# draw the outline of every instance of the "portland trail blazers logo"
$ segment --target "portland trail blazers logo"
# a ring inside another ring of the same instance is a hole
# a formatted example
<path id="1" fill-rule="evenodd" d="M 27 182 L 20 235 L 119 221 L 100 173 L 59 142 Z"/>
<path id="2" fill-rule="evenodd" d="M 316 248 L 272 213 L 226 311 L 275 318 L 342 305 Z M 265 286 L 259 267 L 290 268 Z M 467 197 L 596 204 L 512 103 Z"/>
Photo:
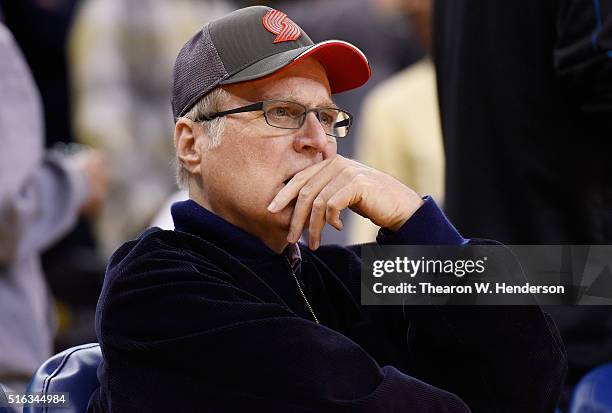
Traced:
<path id="1" fill-rule="evenodd" d="M 274 39 L 274 43 L 297 40 L 301 35 L 301 30 L 299 26 L 290 19 L 288 18 L 286 14 L 280 11 L 272 9 L 265 14 L 262 20 L 262 22 L 265 28 L 270 32 L 278 36 Z"/>

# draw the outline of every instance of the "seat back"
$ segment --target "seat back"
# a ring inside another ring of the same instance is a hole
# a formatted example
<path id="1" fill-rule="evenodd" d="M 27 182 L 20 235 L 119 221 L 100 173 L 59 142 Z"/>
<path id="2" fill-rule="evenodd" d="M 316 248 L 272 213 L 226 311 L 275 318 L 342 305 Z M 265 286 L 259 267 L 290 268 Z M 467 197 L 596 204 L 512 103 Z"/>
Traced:
<path id="1" fill-rule="evenodd" d="M 102 360 L 102 356 L 99 344 L 91 343 L 73 347 L 51 357 L 39 367 L 28 386 L 27 394 L 38 393 L 47 394 L 51 393 L 68 392 L 69 408 L 62 408 L 40 407 L 28 405 L 24 406 L 23 413 L 82 413 L 86 412 L 88 402 L 92 394 L 99 386 L 97 375 L 97 368 Z"/>
<path id="2" fill-rule="evenodd" d="M 585 375 L 577 385 L 574 391 L 572 400 L 569 411 L 571 413 L 612 413 L 612 362 L 596 368 Z"/>

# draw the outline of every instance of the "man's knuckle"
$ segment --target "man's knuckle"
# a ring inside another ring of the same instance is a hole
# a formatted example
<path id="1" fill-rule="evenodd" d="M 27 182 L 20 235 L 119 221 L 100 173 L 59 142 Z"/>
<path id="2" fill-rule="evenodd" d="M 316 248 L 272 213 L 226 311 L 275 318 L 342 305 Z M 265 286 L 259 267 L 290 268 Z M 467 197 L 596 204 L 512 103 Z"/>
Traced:
<path id="1" fill-rule="evenodd" d="M 312 188 L 309 186 L 303 186 L 299 191 L 298 195 L 301 199 L 305 199 L 309 198 L 312 192 Z"/>
<path id="2" fill-rule="evenodd" d="M 366 175 L 362 172 L 356 172 L 353 179 L 354 182 L 359 185 L 362 185 L 366 183 L 367 179 Z"/>
<path id="3" fill-rule="evenodd" d="M 317 212 L 322 210 L 325 208 L 326 204 L 325 200 L 319 197 L 318 197 L 314 200 L 313 205 L 313 210 L 317 211 Z"/>
<path id="4" fill-rule="evenodd" d="M 329 214 L 334 212 L 338 210 L 339 208 L 339 204 L 338 206 L 339 201 L 335 199 L 330 199 L 326 204 L 326 214 L 330 215 Z"/>

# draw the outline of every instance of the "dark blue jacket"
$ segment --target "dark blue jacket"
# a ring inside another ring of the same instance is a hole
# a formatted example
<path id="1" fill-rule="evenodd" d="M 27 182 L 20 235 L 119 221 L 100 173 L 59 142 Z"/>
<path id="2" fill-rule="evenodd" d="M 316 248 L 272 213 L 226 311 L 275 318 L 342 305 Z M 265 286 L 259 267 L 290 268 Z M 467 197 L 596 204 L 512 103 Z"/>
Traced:
<path id="1" fill-rule="evenodd" d="M 565 370 L 564 351 L 555 327 L 538 307 L 491 308 L 477 307 L 372 307 L 360 305 L 360 249 L 326 245 L 313 252 L 300 245 L 302 260 L 297 274 L 307 298 L 321 324 L 316 324 L 300 295 L 287 258 L 190 200 L 173 205 L 175 232 L 152 229 L 120 248 L 111 259 L 98 307 L 96 327 L 105 360 L 98 371 L 101 387 L 89 403 L 91 412 L 410 412 L 553 412 Z M 381 244 L 464 244 L 469 241 L 462 238 L 430 198 L 397 233 L 381 230 L 377 241 Z"/>

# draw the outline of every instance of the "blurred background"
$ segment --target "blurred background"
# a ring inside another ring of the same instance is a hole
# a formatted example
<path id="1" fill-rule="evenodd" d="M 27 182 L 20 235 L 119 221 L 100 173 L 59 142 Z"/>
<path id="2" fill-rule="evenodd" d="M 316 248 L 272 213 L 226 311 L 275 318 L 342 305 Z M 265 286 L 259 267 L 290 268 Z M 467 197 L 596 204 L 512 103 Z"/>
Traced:
<path id="1" fill-rule="evenodd" d="M 170 0 L 0 0 L 0 19 L 15 40 L 4 33 L 0 69 L 0 119 L 13 119 L 0 124 L 1 155 L 0 216 L 0 313 L 0 380 L 19 389 L 45 357 L 71 346 L 96 340 L 94 328 L 95 308 L 107 260 L 116 248 L 152 225 L 173 228 L 168 220 L 170 202 L 186 197 L 175 185 L 170 94 L 173 62 L 181 46 L 205 23 L 241 6 L 265 4 L 287 13 L 315 42 L 333 38 L 351 42 L 364 51 L 371 64 L 373 76 L 364 87 L 334 96 L 337 104 L 357 117 L 349 137 L 339 141 L 339 152 L 391 174 L 424 195 L 432 195 L 464 235 L 491 238 L 510 244 L 608 244 L 612 238 L 612 176 L 608 160 L 612 113 L 612 7 L 607 0 L 546 2 L 489 0 L 289 0 L 282 1 Z M 571 366 L 565 401 L 573 384 L 592 367 L 612 360 L 612 308 L 550 308 L 568 345 Z M 341 232 L 326 228 L 322 243 L 358 243 L 374 241 L 378 228 L 355 214 L 346 215 L 347 228 Z M 17 174 L 12 165 L 19 164 L 23 171 Z"/>

